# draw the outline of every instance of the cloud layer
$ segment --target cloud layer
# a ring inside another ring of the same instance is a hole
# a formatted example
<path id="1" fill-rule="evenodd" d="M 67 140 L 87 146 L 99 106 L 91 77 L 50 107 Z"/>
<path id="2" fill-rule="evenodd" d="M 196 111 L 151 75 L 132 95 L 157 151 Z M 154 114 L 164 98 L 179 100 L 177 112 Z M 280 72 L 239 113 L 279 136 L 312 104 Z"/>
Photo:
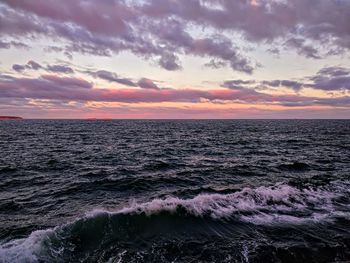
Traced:
<path id="1" fill-rule="evenodd" d="M 350 92 L 350 69 L 339 67 L 334 66 L 332 67 L 325 67 L 318 71 L 316 75 L 299 80 L 279 80 L 259 81 L 255 81 L 233 80 L 225 81 L 222 86 L 231 89 L 236 89 L 251 88 L 262 89 L 270 87 L 275 88 L 289 88 L 295 91 L 299 91 L 304 88 L 311 88 L 316 90 L 329 91 Z"/>
<path id="2" fill-rule="evenodd" d="M 98 2 L 91 0 L 62 1 L 48 0 L 27 1 L 17 0 L 3 0 L 0 5 L 0 32 L 3 37 L 19 37 L 30 38 L 43 36 L 64 41 L 64 52 L 70 55 L 76 52 L 106 56 L 123 51 L 128 51 L 145 59 L 155 61 L 165 70 L 175 70 L 182 69 L 180 55 L 188 55 L 208 58 L 208 64 L 215 67 L 230 66 L 233 70 L 251 74 L 259 62 L 254 61 L 243 49 L 242 40 L 253 45 L 257 45 L 262 43 L 271 45 L 271 49 L 278 53 L 277 43 L 283 43 L 281 48 L 292 49 L 300 55 L 314 60 L 328 55 L 347 52 L 350 47 L 350 30 L 349 26 L 350 2 L 346 0 L 258 0 L 253 2 L 249 0 L 177 0 L 148 0 L 142 1 L 112 0 Z M 11 44 L 7 42 L 0 42 L 0 48 L 6 48 Z"/>
<path id="3" fill-rule="evenodd" d="M 328 98 L 308 97 L 290 94 L 288 95 L 275 95 L 259 92 L 253 89 L 241 87 L 237 88 L 230 87 L 228 82 L 224 85 L 231 89 L 213 89 L 209 90 L 189 89 L 160 89 L 146 79 L 140 80 L 138 85 L 142 88 L 136 89 L 107 89 L 94 87 L 92 83 L 82 79 L 71 77 L 63 77 L 55 75 L 43 75 L 38 78 L 6 78 L 0 79 L 0 98 L 7 98 L 43 99 L 50 100 L 79 101 L 87 102 L 88 101 L 111 102 L 136 103 L 182 102 L 200 102 L 204 100 L 214 103 L 224 103 L 227 101 L 232 101 L 245 104 L 257 104 L 280 105 L 291 107 L 302 106 L 312 106 L 317 105 L 350 107 L 350 97 L 346 96 L 333 98 Z"/>

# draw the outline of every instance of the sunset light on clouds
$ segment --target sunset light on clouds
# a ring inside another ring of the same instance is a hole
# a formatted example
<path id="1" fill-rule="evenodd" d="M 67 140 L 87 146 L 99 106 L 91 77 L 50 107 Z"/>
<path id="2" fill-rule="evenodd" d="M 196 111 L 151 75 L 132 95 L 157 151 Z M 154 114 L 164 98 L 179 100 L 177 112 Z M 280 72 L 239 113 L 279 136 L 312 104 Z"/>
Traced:
<path id="1" fill-rule="evenodd" d="M 1 0 L 0 5 L 0 115 L 13 115 L 28 118 L 132 118 L 186 119 L 209 118 L 348 118 L 350 114 L 350 0 L 185 0 L 63 0 L 59 1 L 49 0 Z"/>
<path id="2" fill-rule="evenodd" d="M 220 263 L 247 262 L 261 263 L 350 262 L 350 41 L 350 0 L 0 0 L 0 234 L 0 263 L 23 263 L 80 262 L 159 263 L 182 262 Z"/>

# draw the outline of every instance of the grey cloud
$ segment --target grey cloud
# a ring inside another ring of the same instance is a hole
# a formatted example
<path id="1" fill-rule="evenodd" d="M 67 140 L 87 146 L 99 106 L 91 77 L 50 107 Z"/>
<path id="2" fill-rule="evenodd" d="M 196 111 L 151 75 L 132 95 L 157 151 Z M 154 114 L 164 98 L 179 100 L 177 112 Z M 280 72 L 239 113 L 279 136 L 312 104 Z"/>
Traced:
<path id="1" fill-rule="evenodd" d="M 138 85 L 140 88 L 147 89 L 151 89 L 158 90 L 159 88 L 152 80 L 145 78 L 143 78 L 138 81 Z"/>
<path id="2" fill-rule="evenodd" d="M 231 80 L 229 81 L 225 81 L 222 86 L 223 87 L 231 89 L 242 89 L 246 88 L 251 85 L 256 83 L 256 81 L 252 80 Z"/>
<path id="3" fill-rule="evenodd" d="M 253 88 L 257 89 L 261 87 L 271 87 L 275 88 L 280 87 L 284 87 L 299 91 L 304 88 L 311 88 L 326 91 L 350 91 L 350 69 L 342 67 L 325 67 L 320 70 L 314 75 L 303 80 L 283 80 L 253 81 L 235 80 L 225 81 L 222 86 L 228 88 L 232 89 L 243 88 Z"/>
<path id="4" fill-rule="evenodd" d="M 322 58 L 321 57 L 318 50 L 315 48 L 309 45 L 305 44 L 305 39 L 299 38 L 292 38 L 285 42 L 286 47 L 289 48 L 291 47 L 296 49 L 299 54 L 303 55 L 308 58 L 318 59 Z"/>
<path id="5" fill-rule="evenodd" d="M 31 69 L 36 70 L 38 70 L 42 68 L 42 66 L 38 63 L 32 60 L 30 60 L 27 64 L 26 66 Z"/>
<path id="6" fill-rule="evenodd" d="M 69 74 L 74 73 L 74 71 L 71 67 L 63 65 L 48 65 L 47 68 L 47 70 L 51 72 L 62 73 Z"/>
<path id="7" fill-rule="evenodd" d="M 115 73 L 104 70 L 99 70 L 97 71 L 85 71 L 85 73 L 86 73 L 93 76 L 93 77 L 102 79 L 107 81 L 112 82 L 118 83 L 123 85 L 133 87 L 137 87 L 138 85 L 131 80 L 127 78 L 122 78 L 120 77 L 116 74 Z"/>
<path id="8" fill-rule="evenodd" d="M 217 103 L 224 101 L 235 101 L 239 103 L 283 105 L 291 107 L 300 106 L 308 106 L 321 105 L 337 107 L 350 107 L 350 97 L 346 96 L 334 98 L 327 98 L 309 97 L 297 95 L 280 95 L 263 93 L 252 89 L 235 89 L 231 90 L 227 89 L 207 90 L 207 91 L 192 89 L 117 89 L 95 89 L 91 83 L 82 79 L 67 77 L 62 77 L 54 75 L 44 75 L 38 78 L 22 78 L 0 79 L 0 98 L 9 98 L 40 99 L 62 101 L 95 101 L 132 103 L 147 102 L 151 103 L 158 102 L 199 102 L 202 98 Z"/>
<path id="9" fill-rule="evenodd" d="M 128 78 L 125 78 L 118 76 L 118 74 L 105 70 L 103 70 L 93 71 L 89 70 L 84 72 L 87 73 L 87 74 L 93 76 L 93 77 L 102 79 L 107 81 L 121 84 L 126 86 L 133 87 L 139 87 L 143 89 L 159 89 L 159 87 L 151 80 L 147 78 L 141 78 L 138 82 L 134 82 L 134 81 Z"/>
<path id="10" fill-rule="evenodd" d="M 12 69 L 18 72 L 21 72 L 25 70 L 27 68 L 25 66 L 17 64 L 14 64 L 12 67 Z"/>
<path id="11" fill-rule="evenodd" d="M 43 69 L 47 71 L 52 72 L 59 73 L 70 74 L 74 73 L 74 71 L 71 67 L 64 65 L 49 65 L 46 67 L 41 66 L 40 64 L 32 60 L 30 60 L 24 65 L 14 64 L 12 68 L 16 71 L 19 72 L 21 72 L 28 69 L 31 70 L 36 70 Z"/>
<path id="12" fill-rule="evenodd" d="M 341 67 L 327 67 L 322 69 L 314 76 L 310 77 L 310 79 L 313 83 L 309 84 L 308 86 L 313 88 L 318 89 L 329 91 L 341 90 L 345 90 L 349 91 L 350 89 L 350 69 L 348 69 Z"/>
<path id="13" fill-rule="evenodd" d="M 163 54 L 159 60 L 159 65 L 165 69 L 171 71 L 177 70 L 181 69 L 181 65 L 179 64 L 177 56 L 176 56 L 172 54 Z"/>

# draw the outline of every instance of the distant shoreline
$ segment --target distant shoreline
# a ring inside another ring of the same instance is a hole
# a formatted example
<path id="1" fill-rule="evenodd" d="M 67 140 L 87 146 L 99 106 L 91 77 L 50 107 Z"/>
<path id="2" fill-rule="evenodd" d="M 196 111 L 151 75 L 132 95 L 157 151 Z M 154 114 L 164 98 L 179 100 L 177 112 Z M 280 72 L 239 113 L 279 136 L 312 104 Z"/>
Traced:
<path id="1" fill-rule="evenodd" d="M 108 119 L 102 118 L 21 118 L 20 116 L 21 119 L 26 120 L 37 120 L 64 121 L 106 121 L 104 120 L 113 121 L 299 121 L 326 120 L 350 120 L 349 118 L 335 118 L 331 119 L 325 118 L 294 118 L 276 119 L 278 118 L 272 119 L 274 118 L 267 119 L 261 118 L 260 120 L 259 118 L 253 119 L 254 118 L 248 119 L 241 118 L 231 119 L 204 119 L 196 118 L 198 119 L 182 118 L 161 119 L 153 118 L 148 119 L 146 118 L 112 118 Z"/>
<path id="2" fill-rule="evenodd" d="M 23 118 L 22 117 L 14 116 L 0 116 L 0 120 L 22 120 Z"/>

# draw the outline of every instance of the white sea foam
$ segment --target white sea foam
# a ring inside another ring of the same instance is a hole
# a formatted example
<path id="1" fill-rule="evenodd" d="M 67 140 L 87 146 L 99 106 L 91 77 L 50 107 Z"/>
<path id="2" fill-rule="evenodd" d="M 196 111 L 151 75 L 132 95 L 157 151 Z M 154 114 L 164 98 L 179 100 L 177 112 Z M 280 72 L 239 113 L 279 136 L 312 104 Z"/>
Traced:
<path id="1" fill-rule="evenodd" d="M 155 199 L 146 203 L 134 204 L 119 211 L 117 213 L 128 214 L 142 214 L 151 215 L 163 212 L 175 213 L 180 208 L 184 209 L 190 214 L 197 216 L 209 216 L 215 219 L 221 219 L 230 218 L 234 216 L 244 221 L 259 224 L 284 223 L 293 223 L 298 224 L 311 221 L 318 222 L 330 218 L 334 210 L 333 204 L 332 200 L 342 195 L 337 191 L 331 191 L 316 189 L 300 189 L 284 184 L 279 184 L 269 187 L 262 186 L 257 188 L 244 188 L 243 190 L 230 194 L 201 194 L 191 199 L 183 199 L 175 197 L 170 197 L 163 199 Z M 294 213 L 305 214 L 305 216 L 291 215 Z M 315 212 L 312 211 L 316 208 Z"/>
<path id="2" fill-rule="evenodd" d="M 24 239 L 19 239 L 11 241 L 0 246 L 0 263 L 20 263 L 24 262 L 29 263 L 33 263 L 38 262 L 38 254 L 41 254 L 44 248 L 43 243 L 47 237 L 55 231 L 52 229 L 45 230 L 35 231 L 30 234 L 30 236 Z"/>
<path id="3" fill-rule="evenodd" d="M 145 214 L 149 216 L 165 212 L 171 213 L 175 214 L 180 208 L 189 214 L 200 217 L 210 217 L 216 220 L 233 218 L 241 221 L 259 225 L 282 224 L 296 225 L 312 222 L 317 223 L 331 220 L 338 217 L 349 218 L 350 214 L 348 204 L 340 204 L 335 199 L 350 194 L 349 182 L 340 182 L 338 183 L 333 183 L 327 188 L 312 189 L 314 188 L 299 189 L 285 184 L 277 184 L 273 186 L 263 186 L 256 188 L 245 188 L 240 191 L 230 194 L 201 194 L 191 199 L 183 199 L 176 197 L 170 197 L 163 199 L 155 199 L 149 202 L 143 203 L 134 203 L 129 206 L 113 212 L 102 209 L 94 210 L 88 213 L 84 218 L 86 219 L 106 215 L 110 216 L 115 215 L 132 215 Z M 32 232 L 28 238 L 16 240 L 0 245 L 0 263 L 18 263 L 25 262 L 32 263 L 39 261 L 38 255 L 40 255 L 40 259 L 45 255 L 47 247 L 49 243 L 49 239 L 57 234 L 57 230 L 63 226 L 52 229 Z M 339 209 L 338 205 L 341 205 L 342 209 Z M 45 240 L 48 240 L 46 245 Z"/>

